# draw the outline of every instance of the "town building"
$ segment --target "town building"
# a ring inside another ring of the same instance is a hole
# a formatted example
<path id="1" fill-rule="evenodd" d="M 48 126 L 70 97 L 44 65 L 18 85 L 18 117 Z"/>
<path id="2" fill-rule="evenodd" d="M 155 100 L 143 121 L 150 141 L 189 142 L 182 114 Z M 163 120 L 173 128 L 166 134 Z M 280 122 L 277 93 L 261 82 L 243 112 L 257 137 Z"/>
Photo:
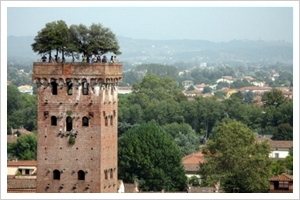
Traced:
<path id="1" fill-rule="evenodd" d="M 289 175 L 289 174 L 284 173 L 273 177 L 269 179 L 270 185 L 270 193 L 293 193 L 293 175 Z"/>
<path id="2" fill-rule="evenodd" d="M 28 94 L 32 95 L 33 93 L 33 87 L 30 85 L 22 85 L 18 87 L 18 90 L 22 93 Z"/>
<path id="3" fill-rule="evenodd" d="M 32 80 L 37 85 L 38 105 L 37 130 L 38 145 L 37 150 L 37 170 L 36 193 L 74 193 L 95 193 L 110 192 L 117 193 L 118 188 L 117 147 L 118 94 L 117 87 L 118 83 L 122 81 L 122 64 L 117 62 L 113 63 L 47 63 L 37 62 L 33 64 L 33 73 Z"/>

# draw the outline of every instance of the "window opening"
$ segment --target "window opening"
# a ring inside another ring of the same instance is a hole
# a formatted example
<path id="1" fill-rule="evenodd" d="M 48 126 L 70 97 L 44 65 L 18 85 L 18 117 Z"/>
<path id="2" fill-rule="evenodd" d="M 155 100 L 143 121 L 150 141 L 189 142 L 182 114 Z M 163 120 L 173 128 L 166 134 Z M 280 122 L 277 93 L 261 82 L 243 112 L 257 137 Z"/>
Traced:
<path id="1" fill-rule="evenodd" d="M 110 173 L 110 178 L 113 178 L 113 170 L 111 168 Z"/>
<path id="2" fill-rule="evenodd" d="M 85 80 L 82 84 L 83 92 L 82 90 L 83 94 L 84 95 L 88 95 L 88 84 Z"/>
<path id="3" fill-rule="evenodd" d="M 52 91 L 52 95 L 57 95 L 57 91 L 58 83 L 57 85 L 56 81 L 52 81 L 51 83 Z"/>
<path id="4" fill-rule="evenodd" d="M 83 170 L 79 170 L 77 174 L 78 176 L 78 180 L 85 180 L 85 174 Z"/>
<path id="5" fill-rule="evenodd" d="M 57 126 L 57 120 L 56 116 L 51 116 L 51 125 L 53 126 Z"/>
<path id="6" fill-rule="evenodd" d="M 60 180 L 60 174 L 59 170 L 54 170 L 53 173 L 53 179 L 56 180 Z"/>
<path id="7" fill-rule="evenodd" d="M 28 175 L 30 174 L 30 170 L 29 169 L 25 169 L 25 174 Z"/>
<path id="8" fill-rule="evenodd" d="M 108 117 L 106 115 L 105 120 L 105 126 L 108 126 Z"/>
<path id="9" fill-rule="evenodd" d="M 89 119 L 87 117 L 83 117 L 82 120 L 82 126 L 89 126 Z"/>
<path id="10" fill-rule="evenodd" d="M 71 131 L 72 129 L 72 119 L 69 115 L 66 119 L 66 123 L 67 127 L 66 126 L 67 131 Z"/>
<path id="11" fill-rule="evenodd" d="M 104 171 L 105 175 L 105 179 L 108 179 L 108 171 L 106 170 Z"/>
<path id="12" fill-rule="evenodd" d="M 69 78 L 67 81 L 67 91 L 68 95 L 72 95 L 73 91 L 73 86 L 72 88 L 73 84 L 70 80 Z"/>
<path id="13" fill-rule="evenodd" d="M 113 125 L 113 117 L 111 115 L 110 120 L 110 125 Z"/>

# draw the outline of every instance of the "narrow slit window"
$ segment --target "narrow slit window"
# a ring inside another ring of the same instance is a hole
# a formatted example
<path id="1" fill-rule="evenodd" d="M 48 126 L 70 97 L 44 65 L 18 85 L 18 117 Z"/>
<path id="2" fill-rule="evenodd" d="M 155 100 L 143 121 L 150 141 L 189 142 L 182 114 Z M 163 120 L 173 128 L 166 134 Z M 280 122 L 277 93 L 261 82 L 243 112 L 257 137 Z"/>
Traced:
<path id="1" fill-rule="evenodd" d="M 57 85 L 56 81 L 52 81 L 51 84 L 52 91 L 52 95 L 57 95 L 57 91 L 58 83 Z"/>
<path id="2" fill-rule="evenodd" d="M 111 168 L 110 173 L 110 177 L 112 180 L 113 176 L 113 170 Z"/>
<path id="3" fill-rule="evenodd" d="M 112 127 L 113 123 L 113 116 L 111 116 L 110 119 L 110 124 Z"/>
<path id="4" fill-rule="evenodd" d="M 67 80 L 67 91 L 68 95 L 72 95 L 73 93 L 73 83 L 69 80 Z"/>
<path id="5" fill-rule="evenodd" d="M 108 179 L 108 171 L 106 170 L 104 171 L 105 175 L 105 179 Z"/>
<path id="6" fill-rule="evenodd" d="M 82 89 L 83 95 L 88 95 L 88 84 L 85 80 L 82 84 Z"/>
<path id="7" fill-rule="evenodd" d="M 72 129 L 72 121 L 73 121 L 71 117 L 69 115 L 66 119 L 66 127 L 67 125 L 66 129 L 67 131 L 71 131 Z"/>

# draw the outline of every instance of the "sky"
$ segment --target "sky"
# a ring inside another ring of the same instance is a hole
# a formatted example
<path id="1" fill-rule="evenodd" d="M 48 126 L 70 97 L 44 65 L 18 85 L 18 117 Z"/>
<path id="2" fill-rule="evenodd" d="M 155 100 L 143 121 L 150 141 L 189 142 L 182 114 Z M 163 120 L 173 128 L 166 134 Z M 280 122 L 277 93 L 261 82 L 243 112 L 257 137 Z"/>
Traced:
<path id="1" fill-rule="evenodd" d="M 283 40 L 289 42 L 293 42 L 293 7 L 286 4 L 279 5 L 272 7 L 275 4 L 263 4 L 259 7 L 253 7 L 259 4 L 245 4 L 253 6 L 252 7 L 239 5 L 232 7 L 230 3 L 213 6 L 209 3 L 204 4 L 175 2 L 154 6 L 144 6 L 148 3 L 134 5 L 137 3 L 127 4 L 107 3 L 98 2 L 82 3 L 78 2 L 78 7 L 74 7 L 69 3 L 65 4 L 57 2 L 42 4 L 36 7 L 23 7 L 23 5 L 29 6 L 32 4 L 24 4 L 20 7 L 17 3 L 7 7 L 7 35 L 22 36 L 36 36 L 39 30 L 45 27 L 45 23 L 61 20 L 65 21 L 68 26 L 75 24 L 77 25 L 82 24 L 89 26 L 93 23 L 100 23 L 105 27 L 109 28 L 118 36 L 129 37 L 135 39 L 152 39 L 157 40 L 180 39 L 207 40 L 214 42 L 227 42 L 235 39 L 240 40 Z M 54 7 L 52 6 L 60 4 L 68 7 Z"/>

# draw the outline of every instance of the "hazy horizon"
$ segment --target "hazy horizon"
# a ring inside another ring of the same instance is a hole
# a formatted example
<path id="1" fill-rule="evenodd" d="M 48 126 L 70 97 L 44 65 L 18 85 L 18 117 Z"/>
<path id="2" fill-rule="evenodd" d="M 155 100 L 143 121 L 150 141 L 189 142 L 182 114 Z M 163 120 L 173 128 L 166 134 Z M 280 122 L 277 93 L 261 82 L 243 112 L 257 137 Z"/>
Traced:
<path id="1" fill-rule="evenodd" d="M 113 7 L 109 4 L 96 2 L 93 4 L 83 4 L 83 6 L 90 5 L 96 5 L 91 7 L 7 7 L 7 36 L 36 36 L 38 32 L 45 27 L 46 23 L 61 20 L 65 21 L 68 26 L 75 24 L 82 24 L 89 26 L 93 23 L 99 23 L 106 27 L 111 29 L 117 36 L 128 37 L 135 39 L 166 40 L 179 39 L 204 40 L 215 42 L 226 42 L 234 40 L 256 40 L 293 42 L 293 7 L 270 7 L 251 7 L 210 7 L 196 6 L 192 7 L 192 4 L 186 4 L 191 7 L 136 7 L 132 6 L 118 7 Z M 99 7 L 102 5 L 106 7 Z"/>

